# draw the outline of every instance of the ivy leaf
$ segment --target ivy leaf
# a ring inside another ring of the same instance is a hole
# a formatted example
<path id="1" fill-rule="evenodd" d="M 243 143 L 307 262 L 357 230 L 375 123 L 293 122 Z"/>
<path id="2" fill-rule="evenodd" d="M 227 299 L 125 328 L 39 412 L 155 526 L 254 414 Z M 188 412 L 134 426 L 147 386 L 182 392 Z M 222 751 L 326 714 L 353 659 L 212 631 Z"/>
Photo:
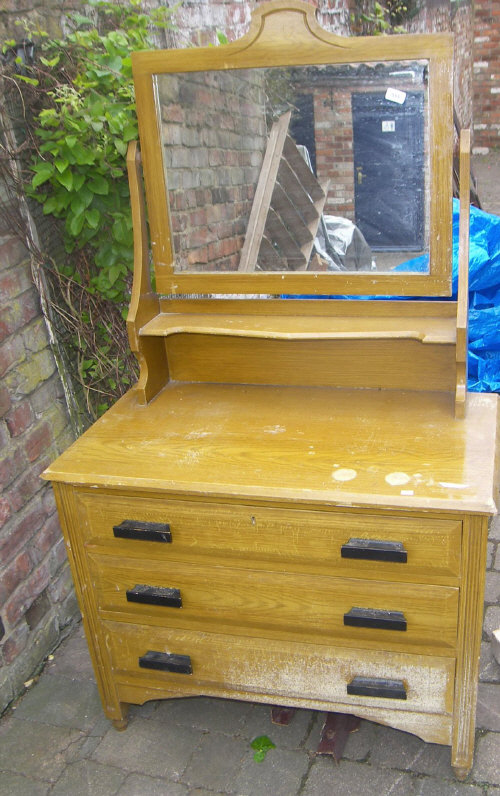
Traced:
<path id="1" fill-rule="evenodd" d="M 61 174 L 57 175 L 57 179 L 59 183 L 65 187 L 67 191 L 71 191 L 73 187 L 73 176 L 72 171 L 68 169 Z"/>
<path id="2" fill-rule="evenodd" d="M 92 229 L 96 229 L 99 225 L 101 214 L 97 208 L 92 208 L 86 211 L 86 216 L 87 223 Z"/>
<path id="3" fill-rule="evenodd" d="M 101 195 L 105 195 L 109 194 L 109 184 L 107 180 L 101 175 L 97 174 L 88 182 L 88 186 L 93 193 Z"/>
<path id="4" fill-rule="evenodd" d="M 36 188 L 51 178 L 54 172 L 54 168 L 53 164 L 46 162 L 42 162 L 34 166 L 35 175 L 32 180 L 32 187 Z"/>
<path id="5" fill-rule="evenodd" d="M 85 221 L 85 216 L 82 212 L 81 214 L 72 216 L 69 221 L 68 228 L 70 232 L 74 237 L 78 236 L 82 229 L 83 225 Z"/>
<path id="6" fill-rule="evenodd" d="M 66 159 L 60 158 L 56 158 L 54 162 L 54 164 L 57 170 L 61 173 L 62 173 L 68 168 L 69 164 L 69 163 Z"/>
<path id="7" fill-rule="evenodd" d="M 251 748 L 255 750 L 254 757 L 255 762 L 263 762 L 267 754 L 267 752 L 274 748 L 276 748 L 274 743 L 266 736 L 260 736 L 251 741 Z"/>

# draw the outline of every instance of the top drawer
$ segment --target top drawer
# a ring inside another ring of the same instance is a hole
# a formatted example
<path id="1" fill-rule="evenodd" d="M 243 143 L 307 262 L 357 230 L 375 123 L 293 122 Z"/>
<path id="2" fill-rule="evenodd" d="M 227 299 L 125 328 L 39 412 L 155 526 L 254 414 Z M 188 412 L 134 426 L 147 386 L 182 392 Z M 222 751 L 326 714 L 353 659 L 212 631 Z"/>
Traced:
<path id="1" fill-rule="evenodd" d="M 337 511 L 288 509 L 164 499 L 156 496 L 134 496 L 90 490 L 78 490 L 77 497 L 84 543 L 104 547 L 115 554 L 140 558 L 145 556 L 188 561 L 207 559 L 236 566 L 367 578 L 451 584 L 457 581 L 460 563 L 461 521 L 397 515 L 375 515 Z M 126 521 L 168 524 L 172 542 L 166 543 L 114 537 L 113 528 Z M 374 542 L 397 543 L 399 561 L 387 561 Z M 355 539 L 372 540 L 365 550 Z M 362 557 L 344 557 L 349 554 Z"/>

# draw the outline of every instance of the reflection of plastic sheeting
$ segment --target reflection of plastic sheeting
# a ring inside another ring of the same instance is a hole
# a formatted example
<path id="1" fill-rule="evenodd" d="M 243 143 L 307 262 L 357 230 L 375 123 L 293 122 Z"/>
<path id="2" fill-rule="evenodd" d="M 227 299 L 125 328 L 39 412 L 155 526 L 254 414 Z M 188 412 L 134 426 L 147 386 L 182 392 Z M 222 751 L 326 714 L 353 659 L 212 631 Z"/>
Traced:
<path id="1" fill-rule="evenodd" d="M 315 248 L 317 252 L 328 264 L 328 270 L 335 271 L 369 271 L 377 268 L 372 258 L 372 252 L 361 232 L 352 221 L 346 218 L 326 215 L 322 216 L 315 242 Z"/>

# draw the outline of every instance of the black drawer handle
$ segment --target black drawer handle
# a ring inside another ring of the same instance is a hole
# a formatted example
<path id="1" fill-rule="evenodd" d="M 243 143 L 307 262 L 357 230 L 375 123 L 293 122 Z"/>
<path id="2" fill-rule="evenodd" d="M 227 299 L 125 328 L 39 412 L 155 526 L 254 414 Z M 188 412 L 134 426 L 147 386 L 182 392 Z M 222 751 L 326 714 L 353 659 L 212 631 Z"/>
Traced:
<path id="1" fill-rule="evenodd" d="M 407 631 L 407 624 L 406 619 L 403 613 L 398 611 L 389 611 L 356 607 L 351 609 L 348 613 L 344 614 L 344 625 L 359 627 L 374 628 L 389 630 L 403 631 Z"/>
<path id="2" fill-rule="evenodd" d="M 159 587 L 137 584 L 133 588 L 126 591 L 126 597 L 127 601 L 132 602 L 180 608 L 182 605 L 180 590 L 176 588 Z"/>
<path id="3" fill-rule="evenodd" d="M 405 700 L 407 699 L 407 692 L 403 681 L 398 680 L 358 677 L 354 677 L 352 681 L 347 686 L 347 694 L 361 696 L 366 696 Z"/>
<path id="4" fill-rule="evenodd" d="M 402 542 L 397 542 L 369 539 L 350 538 L 348 542 L 342 545 L 341 550 L 341 557 L 344 558 L 370 560 L 389 562 L 407 563 L 407 552 Z"/>
<path id="5" fill-rule="evenodd" d="M 192 674 L 191 660 L 189 656 L 152 651 L 148 651 L 145 655 L 139 657 L 139 667 L 165 671 L 183 674 Z"/>
<path id="6" fill-rule="evenodd" d="M 125 520 L 118 525 L 113 527 L 113 533 L 115 537 L 148 541 L 168 543 L 172 542 L 170 527 L 169 523 L 162 523 L 144 522 L 132 520 Z"/>

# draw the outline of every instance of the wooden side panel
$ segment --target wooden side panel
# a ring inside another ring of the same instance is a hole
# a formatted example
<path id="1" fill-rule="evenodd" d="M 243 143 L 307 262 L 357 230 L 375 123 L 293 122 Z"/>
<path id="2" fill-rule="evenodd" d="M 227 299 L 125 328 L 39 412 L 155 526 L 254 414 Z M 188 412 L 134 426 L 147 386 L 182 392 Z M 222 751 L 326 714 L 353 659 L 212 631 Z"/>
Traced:
<path id="1" fill-rule="evenodd" d="M 178 334 L 168 338 L 166 342 L 171 378 L 180 381 L 258 384 L 321 386 L 421 390 L 455 391 L 455 347 L 451 345 L 425 346 L 415 340 L 370 340 L 302 341 L 266 340 Z"/>
<path id="2" fill-rule="evenodd" d="M 476 517 L 472 516 L 464 524 L 462 580 L 459 615 L 458 649 L 454 706 L 454 717 L 452 751 L 452 765 L 461 780 L 467 775 L 472 765 L 474 746 L 475 719 L 479 670 L 479 658 L 482 627 L 488 522 L 487 517 Z"/>
<path id="3" fill-rule="evenodd" d="M 89 587 L 91 580 L 86 556 L 82 544 L 78 519 L 79 515 L 74 502 L 74 491 L 71 486 L 54 483 L 53 487 L 70 566 L 75 586 L 76 594 L 82 615 L 85 632 L 99 692 L 104 711 L 107 717 L 116 722 L 121 723 L 125 721 L 127 706 L 121 703 L 117 693 L 116 684 L 111 670 L 109 654 L 102 633 L 102 624 L 97 617 L 95 594 Z"/>

